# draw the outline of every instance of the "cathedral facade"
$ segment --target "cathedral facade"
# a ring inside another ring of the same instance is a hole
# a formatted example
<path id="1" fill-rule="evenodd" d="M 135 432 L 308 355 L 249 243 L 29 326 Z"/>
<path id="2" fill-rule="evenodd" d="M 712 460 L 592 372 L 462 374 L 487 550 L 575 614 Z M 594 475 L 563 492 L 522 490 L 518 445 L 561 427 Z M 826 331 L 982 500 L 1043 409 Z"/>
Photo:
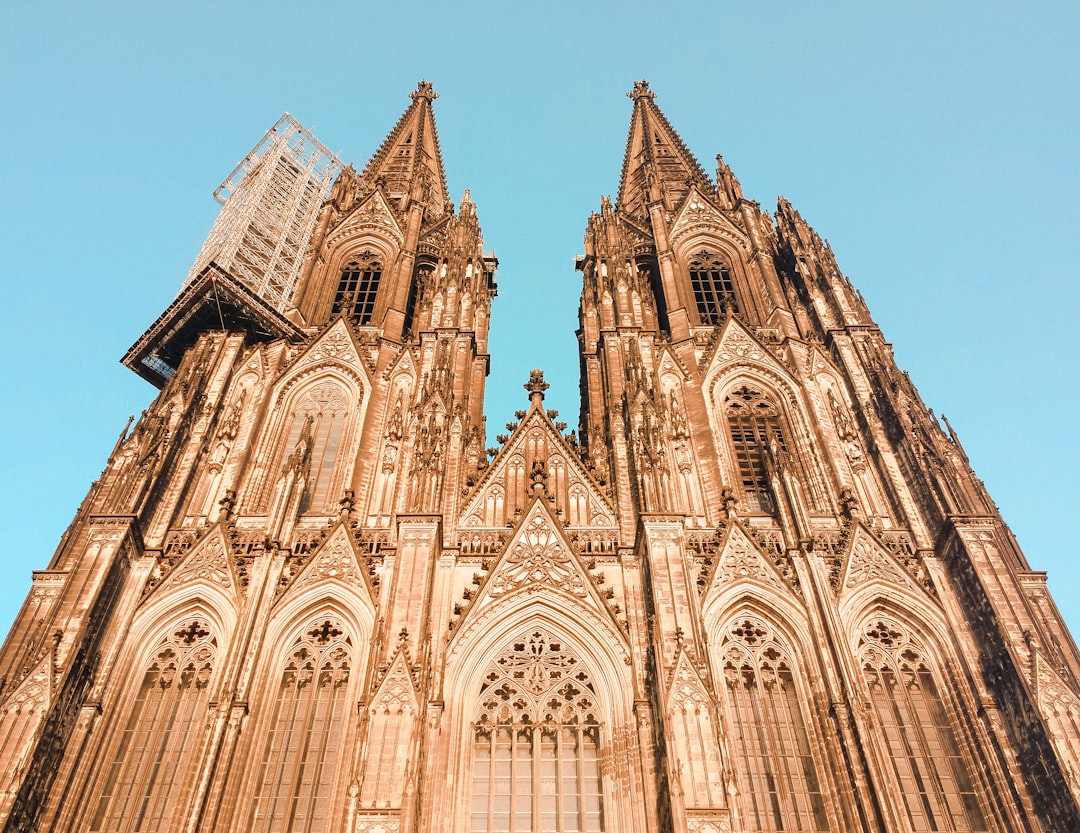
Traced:
<path id="1" fill-rule="evenodd" d="M 949 428 L 925 406 L 828 246 L 783 198 L 772 216 L 748 198 L 722 158 L 711 179 L 639 81 L 629 95 L 634 103 L 619 192 L 586 221 L 580 312 L 581 413 L 574 431 L 543 405 L 548 384 L 538 369 L 525 381 L 520 408 L 489 448 L 483 412 L 496 258 L 485 250 L 474 203 L 449 200 L 428 83 L 421 82 L 405 112 L 362 171 L 342 163 L 286 115 L 223 185 L 223 211 L 179 296 L 123 358 L 161 393 L 123 433 L 46 569 L 39 572 L 0 655 L 0 827 L 3 831 L 226 833 L 564 833 L 951 831 L 1030 833 L 1080 830 L 1080 656 L 1038 572 L 1032 571 Z"/>

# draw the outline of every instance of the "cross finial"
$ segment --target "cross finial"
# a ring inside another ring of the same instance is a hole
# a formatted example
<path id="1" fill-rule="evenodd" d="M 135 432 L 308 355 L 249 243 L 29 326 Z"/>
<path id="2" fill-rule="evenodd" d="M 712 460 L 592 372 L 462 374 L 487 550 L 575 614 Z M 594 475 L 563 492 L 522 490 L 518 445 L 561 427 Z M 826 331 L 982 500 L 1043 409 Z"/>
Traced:
<path id="1" fill-rule="evenodd" d="M 530 400 L 542 401 L 544 397 L 544 392 L 551 386 L 544 381 L 543 371 L 540 369 L 532 369 L 529 380 L 523 387 L 530 394 Z"/>
<path id="2" fill-rule="evenodd" d="M 643 79 L 635 82 L 632 90 L 626 96 L 636 101 L 643 98 L 651 99 L 655 99 L 656 94 L 649 89 L 649 82 Z"/>
<path id="3" fill-rule="evenodd" d="M 438 93 L 434 91 L 432 83 L 426 80 L 422 80 L 418 82 L 416 91 L 412 92 L 409 97 L 414 100 L 422 98 L 430 102 L 439 97 Z"/>

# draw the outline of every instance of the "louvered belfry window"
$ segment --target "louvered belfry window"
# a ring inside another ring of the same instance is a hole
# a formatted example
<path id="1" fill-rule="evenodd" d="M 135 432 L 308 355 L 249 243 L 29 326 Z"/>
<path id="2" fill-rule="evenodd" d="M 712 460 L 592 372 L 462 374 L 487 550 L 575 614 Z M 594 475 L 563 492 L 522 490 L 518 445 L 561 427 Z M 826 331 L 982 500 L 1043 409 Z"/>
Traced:
<path id="1" fill-rule="evenodd" d="M 470 831 L 477 833 L 592 833 L 605 830 L 601 786 L 601 730 L 592 678 L 582 663 L 562 641 L 543 630 L 535 629 L 509 645 L 490 665 L 484 678 L 476 720 L 473 726 L 473 759 Z"/>
<path id="2" fill-rule="evenodd" d="M 737 767 L 744 818 L 747 829 L 769 833 L 813 833 L 830 830 L 822 789 L 813 757 L 807 728 L 789 654 L 773 635 L 768 624 L 756 618 L 741 617 L 728 628 L 722 650 L 724 677 L 728 694 L 733 748 Z"/>
<path id="3" fill-rule="evenodd" d="M 251 786 L 255 794 L 246 830 L 259 833 L 326 833 L 328 829 L 334 778 L 341 753 L 341 742 L 346 720 L 351 711 L 347 694 L 354 647 L 341 622 L 333 617 L 322 617 L 308 625 L 289 651 L 276 689 L 259 761 Z"/>
<path id="4" fill-rule="evenodd" d="M 723 410 L 729 427 L 738 478 L 749 512 L 775 513 L 775 502 L 770 483 L 770 467 L 775 464 L 777 456 L 785 453 L 786 449 L 777 408 L 762 392 L 745 385 L 728 393 L 724 400 Z"/>
<path id="5" fill-rule="evenodd" d="M 192 618 L 176 628 L 161 641 L 148 662 L 118 743 L 114 747 L 106 765 L 103 785 L 90 829 L 96 833 L 129 833 L 163 829 L 174 814 L 183 812 L 181 784 L 205 738 L 211 679 L 218 646 L 209 624 L 201 618 Z"/>
<path id="6" fill-rule="evenodd" d="M 734 283 L 729 269 L 716 254 L 706 251 L 702 251 L 689 260 L 688 267 L 692 287 L 700 319 L 701 325 L 718 325 L 724 322 L 728 308 L 736 315 L 739 311 L 736 301 Z"/>
<path id="7" fill-rule="evenodd" d="M 332 310 L 333 315 L 341 312 L 343 307 L 348 307 L 346 313 L 360 325 L 369 325 L 372 320 L 382 267 L 375 253 L 367 251 L 352 259 L 342 270 Z"/>

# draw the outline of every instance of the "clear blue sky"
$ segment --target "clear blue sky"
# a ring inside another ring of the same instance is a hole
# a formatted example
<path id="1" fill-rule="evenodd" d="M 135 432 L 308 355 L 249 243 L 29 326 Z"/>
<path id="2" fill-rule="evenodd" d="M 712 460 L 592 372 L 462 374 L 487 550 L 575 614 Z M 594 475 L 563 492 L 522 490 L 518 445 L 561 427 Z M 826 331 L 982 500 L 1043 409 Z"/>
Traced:
<path id="1" fill-rule="evenodd" d="M 1074 3 L 686 2 L 656 20 L 657 4 L 515 3 L 22 3 L 0 0 L 0 88 L 5 146 L 0 158 L 0 268 L 4 359 L 0 368 L 0 531 L 0 631 L 5 632 L 29 586 L 30 570 L 42 569 L 128 418 L 144 409 L 156 391 L 116 362 L 175 295 L 217 212 L 210 192 L 282 112 L 288 110 L 345 160 L 363 165 L 405 107 L 418 78 L 431 79 L 440 93 L 436 113 L 452 196 L 471 188 L 488 245 L 500 258 L 488 398 L 489 440 L 526 400 L 520 386 L 535 365 L 554 383 L 548 401 L 574 424 L 577 406 L 576 315 L 579 281 L 573 267 L 589 212 L 617 187 L 631 105 L 624 95 L 638 77 L 650 80 L 660 105 L 707 170 L 721 152 L 751 197 L 772 208 L 783 193 L 831 244 L 929 405 L 948 416 L 1035 568 L 1049 570 L 1056 598 L 1072 625 L 1080 629 L 1080 561 L 1072 519 L 1080 503 L 1080 446 L 1076 434 L 1080 366 L 1072 340 L 1080 305 L 1076 243 L 1080 219 L 1080 8 Z"/>

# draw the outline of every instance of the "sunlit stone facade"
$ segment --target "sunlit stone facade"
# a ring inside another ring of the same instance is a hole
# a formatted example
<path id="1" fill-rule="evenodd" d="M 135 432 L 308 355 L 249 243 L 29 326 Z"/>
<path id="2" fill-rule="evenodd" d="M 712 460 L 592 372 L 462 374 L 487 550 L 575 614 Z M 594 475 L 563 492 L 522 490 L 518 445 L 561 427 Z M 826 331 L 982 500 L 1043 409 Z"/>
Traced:
<path id="1" fill-rule="evenodd" d="M 1080 659 L 1038 572 L 1031 571 L 952 433 L 924 405 L 829 248 L 784 199 L 773 216 L 746 198 L 723 160 L 710 180 L 639 81 L 618 195 L 587 220 L 580 315 L 581 419 L 574 432 L 546 407 L 544 374 L 533 371 L 512 420 L 488 448 L 483 411 L 495 259 L 484 251 L 475 205 L 448 199 L 428 84 L 420 83 L 407 110 L 362 172 L 345 166 L 319 214 L 290 306 L 281 310 L 219 265 L 207 264 L 124 360 L 162 387 L 157 398 L 121 439 L 46 569 L 34 573 L 33 587 L 0 656 L 0 823 L 5 831 L 362 833 L 968 831 L 1080 831 Z"/>

